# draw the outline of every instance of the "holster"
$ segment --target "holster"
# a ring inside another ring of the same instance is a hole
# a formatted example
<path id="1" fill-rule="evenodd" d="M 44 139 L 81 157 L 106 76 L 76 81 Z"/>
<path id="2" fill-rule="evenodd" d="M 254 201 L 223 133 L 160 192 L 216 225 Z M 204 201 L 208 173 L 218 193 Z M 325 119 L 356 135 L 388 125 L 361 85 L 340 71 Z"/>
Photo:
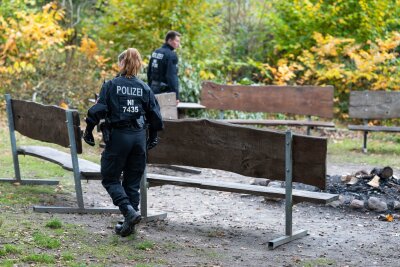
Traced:
<path id="1" fill-rule="evenodd" d="M 102 133 L 104 142 L 106 143 L 110 140 L 111 128 L 109 122 L 106 120 L 99 125 L 100 130 Z"/>

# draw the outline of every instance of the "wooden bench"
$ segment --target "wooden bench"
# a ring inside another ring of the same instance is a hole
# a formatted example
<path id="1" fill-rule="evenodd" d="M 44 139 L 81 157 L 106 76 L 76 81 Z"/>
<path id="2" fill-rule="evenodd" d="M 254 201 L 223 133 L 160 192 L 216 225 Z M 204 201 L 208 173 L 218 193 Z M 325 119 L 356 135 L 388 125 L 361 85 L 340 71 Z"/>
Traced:
<path id="1" fill-rule="evenodd" d="M 279 125 L 292 126 L 306 126 L 308 135 L 310 134 L 310 130 L 315 127 L 326 127 L 331 128 L 336 127 L 332 121 L 326 121 L 316 120 L 311 117 L 317 117 L 331 119 L 333 118 L 333 106 L 334 88 L 330 86 L 278 86 L 274 85 L 258 86 L 230 85 L 223 85 L 214 83 L 209 81 L 202 82 L 201 99 L 201 104 L 205 105 L 207 109 L 220 110 L 220 119 L 226 122 L 237 124 L 252 125 L 275 126 Z M 273 120 L 259 119 L 255 120 L 233 119 L 224 119 L 224 110 L 230 110 L 248 112 L 278 113 L 307 116 L 307 120 Z"/>
<path id="2" fill-rule="evenodd" d="M 77 203 L 77 207 L 53 207 L 35 206 L 33 210 L 41 212 L 55 212 L 68 213 L 72 212 L 83 213 L 87 213 L 120 212 L 115 208 L 86 208 L 84 205 L 81 182 L 81 179 L 101 179 L 100 172 L 100 165 L 77 157 L 82 153 L 82 147 L 80 121 L 78 112 L 75 110 L 66 110 L 56 106 L 51 106 L 39 104 L 34 102 L 11 99 L 11 95 L 5 95 L 6 100 L 8 121 L 13 159 L 15 178 L 11 179 L 1 179 L 0 181 L 15 182 L 22 184 L 58 184 L 58 180 L 32 179 L 23 179 L 20 172 L 19 155 L 27 155 L 36 157 L 61 165 L 65 170 L 73 171 Z M 29 138 L 69 148 L 71 153 L 67 153 L 48 146 L 17 146 L 15 131 Z"/>
<path id="3" fill-rule="evenodd" d="M 148 163 L 171 164 L 218 169 L 233 172 L 252 177 L 262 177 L 286 181 L 286 189 L 244 184 L 234 182 L 212 181 L 200 177 L 193 178 L 148 174 L 146 178 L 150 186 L 172 185 L 255 195 L 286 198 L 286 235 L 269 242 L 270 249 L 306 235 L 307 231 L 292 232 L 292 203 L 304 201 L 325 204 L 337 199 L 338 195 L 329 194 L 321 192 L 313 192 L 297 190 L 292 190 L 292 181 L 313 185 L 324 190 L 326 186 L 326 164 L 327 142 L 326 138 L 292 135 L 291 130 L 285 133 L 269 130 L 263 130 L 216 121 L 186 119 L 165 121 L 165 129 L 160 134 L 160 144 L 154 149 L 149 152 Z M 141 214 L 147 214 L 147 202 L 141 202 Z"/>
<path id="4" fill-rule="evenodd" d="M 159 94 L 155 95 L 157 99 L 161 109 L 161 112 L 163 119 L 167 120 L 185 118 L 186 116 L 186 111 L 189 110 L 194 110 L 205 109 L 205 106 L 202 105 L 197 103 L 185 102 L 180 102 L 176 105 L 176 94 L 174 93 L 162 93 L 164 94 Z"/>
<path id="5" fill-rule="evenodd" d="M 338 195 L 297 190 L 292 190 L 292 181 L 303 183 L 326 189 L 326 162 L 327 140 L 323 138 L 294 135 L 289 131 L 285 133 L 268 130 L 263 130 L 214 121 L 188 119 L 186 120 L 165 120 L 165 130 L 160 133 L 161 143 L 149 153 L 149 163 L 203 167 L 225 170 L 253 177 L 263 177 L 286 181 L 286 189 L 243 184 L 232 182 L 212 181 L 201 178 L 187 178 L 147 173 L 142 178 L 140 191 L 141 193 L 140 208 L 143 221 L 166 218 L 166 213 L 150 216 L 147 207 L 147 186 L 174 185 L 255 195 L 285 198 L 286 226 L 285 235 L 269 242 L 270 249 L 307 235 L 307 231 L 292 232 L 292 203 L 304 201 L 325 204 L 337 199 Z M 10 96 L 6 95 L 10 134 L 16 178 L 11 181 L 25 183 L 19 172 L 18 154 L 29 155 L 53 162 L 74 173 L 75 188 L 78 207 L 34 206 L 36 212 L 81 213 L 120 212 L 114 208 L 85 208 L 83 201 L 81 179 L 101 179 L 100 165 L 78 158 L 77 154 L 82 152 L 81 134 L 78 111 L 66 110 L 52 106 L 47 106 L 28 101 L 12 100 Z M 45 146 L 31 146 L 17 147 L 15 139 L 15 130 L 28 137 L 70 148 L 70 154 Z"/>
<path id="6" fill-rule="evenodd" d="M 368 123 L 370 119 L 378 120 L 400 118 L 400 92 L 372 91 L 354 91 L 350 93 L 349 110 L 349 117 L 352 118 L 362 119 L 364 124 L 362 125 L 348 125 L 348 130 L 359 131 L 363 131 L 364 134 L 362 150 L 365 154 L 367 151 L 367 136 L 369 132 L 400 132 L 400 127 L 392 126 L 373 126 Z"/>

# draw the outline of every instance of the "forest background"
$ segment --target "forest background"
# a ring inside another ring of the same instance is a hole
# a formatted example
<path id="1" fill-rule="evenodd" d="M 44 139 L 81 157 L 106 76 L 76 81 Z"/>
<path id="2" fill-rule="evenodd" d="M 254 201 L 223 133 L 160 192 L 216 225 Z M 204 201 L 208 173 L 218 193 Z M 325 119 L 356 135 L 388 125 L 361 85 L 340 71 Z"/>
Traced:
<path id="1" fill-rule="evenodd" d="M 379 90 L 400 91 L 400 0 L 220 0 L 145 0 L 59 0 L 55 1 L 37 0 L 0 0 L 0 110 L 4 111 L 4 92 L 21 99 L 30 99 L 49 104 L 60 104 L 63 100 L 70 106 L 84 110 L 91 104 L 87 101 L 98 92 L 103 81 L 111 78 L 117 73 L 116 60 L 118 54 L 128 47 L 139 48 L 146 66 L 151 52 L 162 44 L 167 30 L 178 30 L 182 35 L 182 46 L 177 52 L 180 58 L 179 69 L 182 101 L 198 102 L 202 79 L 231 84 L 328 85 L 335 86 L 335 113 L 338 120 L 347 120 L 349 92 L 353 90 Z M 146 80 L 145 68 L 140 78 Z"/>

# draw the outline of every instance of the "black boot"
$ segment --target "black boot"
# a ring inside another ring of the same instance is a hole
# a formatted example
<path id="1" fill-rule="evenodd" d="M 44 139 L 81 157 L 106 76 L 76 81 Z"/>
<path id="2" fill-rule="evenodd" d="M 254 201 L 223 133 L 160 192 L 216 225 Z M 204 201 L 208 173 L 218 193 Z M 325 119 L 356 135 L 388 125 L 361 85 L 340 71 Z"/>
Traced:
<path id="1" fill-rule="evenodd" d="M 131 235 L 134 231 L 135 225 L 140 222 L 141 218 L 141 217 L 140 213 L 136 212 L 131 205 L 127 205 L 126 208 L 125 210 L 124 208 L 124 215 L 125 219 L 121 227 L 121 231 L 120 229 L 119 234 L 120 235 L 123 237 L 125 237 Z"/>
<path id="2" fill-rule="evenodd" d="M 124 219 L 120 219 L 122 220 L 119 220 L 115 226 L 115 227 L 114 229 L 116 234 L 119 235 L 120 235 L 120 232 L 122 228 L 122 224 L 124 223 Z"/>

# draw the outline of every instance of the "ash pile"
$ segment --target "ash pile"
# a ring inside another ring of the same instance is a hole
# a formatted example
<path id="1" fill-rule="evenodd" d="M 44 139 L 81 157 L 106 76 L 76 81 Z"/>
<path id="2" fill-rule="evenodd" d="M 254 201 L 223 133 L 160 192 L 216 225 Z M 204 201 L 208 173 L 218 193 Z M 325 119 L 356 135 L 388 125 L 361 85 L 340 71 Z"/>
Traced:
<path id="1" fill-rule="evenodd" d="M 400 182 L 399 178 L 393 175 L 393 169 L 388 166 L 383 168 L 373 168 L 369 173 L 364 170 L 358 171 L 353 174 L 349 174 L 338 176 L 332 176 L 328 177 L 329 182 L 326 191 L 330 193 L 340 194 L 339 200 L 330 204 L 335 207 L 342 206 L 348 206 L 355 209 L 366 209 L 380 212 L 400 210 Z"/>

